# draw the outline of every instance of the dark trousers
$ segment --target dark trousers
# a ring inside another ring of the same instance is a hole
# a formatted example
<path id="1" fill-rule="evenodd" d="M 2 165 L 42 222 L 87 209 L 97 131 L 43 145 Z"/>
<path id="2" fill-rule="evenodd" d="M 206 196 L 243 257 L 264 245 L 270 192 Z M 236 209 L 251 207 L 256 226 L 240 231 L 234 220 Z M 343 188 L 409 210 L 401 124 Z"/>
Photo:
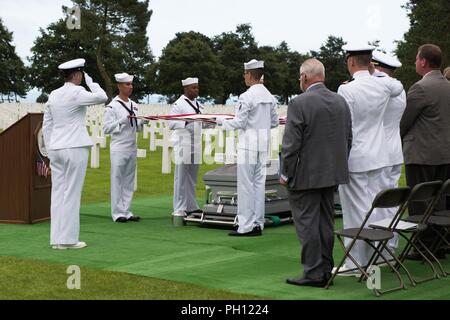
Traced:
<path id="1" fill-rule="evenodd" d="M 440 180 L 444 182 L 450 178 L 450 164 L 445 165 L 439 165 L 435 166 L 429 165 L 405 165 L 407 185 L 412 188 L 419 183 L 435 181 Z M 408 210 L 410 215 L 422 215 L 425 211 L 428 203 L 422 202 L 409 203 Z M 435 211 L 448 210 L 450 209 L 450 197 L 442 197 L 436 205 L 434 209 Z M 437 237 L 432 230 L 425 230 L 420 239 L 427 244 L 431 244 Z"/>
<path id="2" fill-rule="evenodd" d="M 315 280 L 322 280 L 324 276 L 331 272 L 334 265 L 333 257 L 334 235 L 334 192 L 337 187 L 330 187 L 328 188 L 317 189 L 302 191 L 289 191 L 289 200 L 296 229 L 297 235 L 302 246 L 301 255 L 301 262 L 304 268 L 304 278 Z"/>

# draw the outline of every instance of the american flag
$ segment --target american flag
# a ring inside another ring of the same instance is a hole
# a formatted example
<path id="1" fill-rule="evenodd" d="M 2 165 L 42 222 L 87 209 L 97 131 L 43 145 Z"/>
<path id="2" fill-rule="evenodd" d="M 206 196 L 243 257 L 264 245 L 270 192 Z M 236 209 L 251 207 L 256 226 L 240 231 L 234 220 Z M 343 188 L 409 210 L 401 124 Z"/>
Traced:
<path id="1" fill-rule="evenodd" d="M 46 178 L 51 175 L 51 171 L 49 167 L 47 165 L 45 161 L 38 151 L 37 153 L 37 158 L 36 162 L 37 170 L 37 174 L 39 177 L 43 177 Z"/>

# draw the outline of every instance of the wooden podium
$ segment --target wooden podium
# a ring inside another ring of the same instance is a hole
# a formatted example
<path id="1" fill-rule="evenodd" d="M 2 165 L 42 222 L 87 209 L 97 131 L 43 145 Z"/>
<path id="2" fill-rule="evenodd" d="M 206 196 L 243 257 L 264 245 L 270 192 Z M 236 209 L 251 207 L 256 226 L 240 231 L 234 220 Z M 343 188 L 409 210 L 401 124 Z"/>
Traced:
<path id="1" fill-rule="evenodd" d="M 0 223 L 25 224 L 30 224 L 50 220 L 51 178 L 49 174 L 46 178 L 47 173 L 45 168 L 49 168 L 49 160 L 39 152 L 38 141 L 42 141 L 42 137 L 41 130 L 43 118 L 43 114 L 31 112 L 0 134 Z"/>

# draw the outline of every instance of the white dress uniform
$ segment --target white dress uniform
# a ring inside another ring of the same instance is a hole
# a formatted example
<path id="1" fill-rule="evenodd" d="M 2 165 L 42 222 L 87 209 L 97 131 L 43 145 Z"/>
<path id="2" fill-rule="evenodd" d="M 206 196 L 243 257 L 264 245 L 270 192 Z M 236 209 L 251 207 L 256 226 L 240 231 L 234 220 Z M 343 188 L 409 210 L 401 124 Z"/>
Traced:
<path id="1" fill-rule="evenodd" d="M 202 122 L 197 122 L 169 121 L 169 128 L 173 130 L 172 139 L 174 150 L 175 169 L 174 178 L 173 213 L 182 213 L 195 211 L 199 209 L 195 193 L 199 168 L 202 158 Z M 184 94 L 171 106 L 170 115 L 194 114 L 201 114 L 203 109 L 196 99 L 190 100 Z M 189 78 L 183 81 L 183 85 L 198 83 L 198 79 L 194 78 Z"/>
<path id="2" fill-rule="evenodd" d="M 239 130 L 238 156 L 237 175 L 237 186 L 238 202 L 237 214 L 239 227 L 237 233 L 248 233 L 258 226 L 264 230 L 266 163 L 269 150 L 270 136 L 270 129 L 279 126 L 279 118 L 276 110 L 277 104 L 276 100 L 263 84 L 257 84 L 252 86 L 244 93 L 239 98 L 235 118 L 231 120 L 225 120 L 222 124 L 224 129 L 229 131 L 234 130 Z"/>
<path id="3" fill-rule="evenodd" d="M 80 226 L 79 213 L 82 189 L 86 172 L 90 146 L 92 146 L 92 141 L 89 137 L 85 122 L 87 106 L 105 103 L 108 95 L 86 75 L 86 80 L 91 92 L 86 91 L 83 87 L 67 82 L 60 88 L 52 91 L 45 107 L 43 125 L 44 140 L 49 152 L 50 164 L 52 172 L 51 231 L 50 242 L 52 246 L 67 245 L 74 245 L 78 243 Z M 59 66 L 61 70 L 71 69 L 84 66 L 84 59 L 78 59 Z"/>
<path id="4" fill-rule="evenodd" d="M 338 188 L 343 212 L 344 228 L 355 228 L 361 225 L 375 197 L 383 188 L 382 174 L 385 167 L 389 166 L 389 159 L 386 147 L 385 133 L 383 125 L 384 114 L 390 98 L 400 95 L 403 90 L 402 84 L 395 79 L 386 77 L 380 78 L 372 76 L 368 71 L 359 71 L 354 74 L 352 81 L 339 87 L 338 94 L 344 97 L 350 108 L 352 119 L 353 142 L 349 158 L 350 181 L 348 185 L 342 185 Z M 372 253 L 371 248 L 362 241 L 357 241 L 351 252 L 352 256 L 362 265 L 366 265 Z M 346 268 L 355 268 L 353 263 L 349 258 L 346 262 Z M 375 216 L 369 223 L 379 220 Z M 351 242 L 346 240 L 346 246 Z"/>
<path id="5" fill-rule="evenodd" d="M 137 152 L 136 133 L 143 130 L 143 121 L 127 118 L 131 115 L 139 115 L 138 104 L 131 100 L 125 101 L 121 99 L 117 95 L 105 109 L 103 130 L 105 134 L 111 135 L 110 151 L 111 165 L 111 211 L 113 222 L 122 217 L 128 219 L 134 216 L 130 209 L 134 191 Z"/>
<path id="6" fill-rule="evenodd" d="M 388 162 L 389 166 L 383 168 L 382 179 L 383 189 L 397 188 L 402 171 L 402 167 L 404 162 L 401 137 L 400 132 L 400 122 L 403 114 L 406 108 L 406 94 L 404 90 L 399 96 L 390 98 L 383 119 L 387 151 L 388 153 Z M 402 64 L 396 59 L 376 50 L 373 54 L 373 60 L 383 66 L 394 69 L 401 67 Z M 397 208 L 389 208 L 385 209 L 376 209 L 374 219 L 381 220 L 388 218 L 392 219 L 397 211 Z M 388 244 L 391 249 L 395 250 L 398 246 L 398 236 L 396 233 L 394 238 L 390 240 Z M 389 75 L 376 69 L 372 75 L 378 77 L 389 77 Z"/>

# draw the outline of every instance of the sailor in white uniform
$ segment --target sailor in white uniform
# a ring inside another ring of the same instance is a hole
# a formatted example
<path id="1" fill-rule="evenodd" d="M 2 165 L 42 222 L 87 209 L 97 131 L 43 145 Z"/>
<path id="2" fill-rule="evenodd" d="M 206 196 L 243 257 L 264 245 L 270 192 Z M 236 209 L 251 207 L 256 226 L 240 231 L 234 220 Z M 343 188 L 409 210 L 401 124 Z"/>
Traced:
<path id="1" fill-rule="evenodd" d="M 141 217 L 133 215 L 130 209 L 134 191 L 137 152 L 136 133 L 142 130 L 145 121 L 132 118 L 139 114 L 138 104 L 130 99 L 133 91 L 133 82 L 134 76 L 124 73 L 114 75 L 116 80 L 119 93 L 105 109 L 103 130 L 105 134 L 111 135 L 110 151 L 111 165 L 111 212 L 113 221 L 123 223 L 130 221 L 139 221 Z"/>
<path id="2" fill-rule="evenodd" d="M 371 62 L 374 46 L 356 46 L 348 45 L 343 47 L 347 54 L 347 65 L 353 80 L 339 87 L 338 94 L 344 97 L 348 104 L 352 115 L 353 142 L 349 158 L 350 181 L 348 185 L 340 185 L 339 192 L 343 214 L 344 228 L 356 228 L 361 225 L 376 195 L 384 189 L 382 176 L 384 168 L 389 166 L 389 159 L 387 150 L 383 120 L 387 105 L 390 99 L 399 95 L 403 92 L 403 85 L 398 81 L 389 77 L 374 77 L 369 72 L 369 66 Z M 369 246 L 362 241 L 357 241 L 351 252 L 352 255 L 360 265 L 365 266 L 373 252 Z M 351 260 L 348 259 L 342 271 L 356 267 Z M 351 271 L 340 275 L 352 275 Z M 346 239 L 346 246 L 351 242 Z M 369 223 L 374 222 L 372 218 Z"/>
<path id="3" fill-rule="evenodd" d="M 92 146 L 92 141 L 89 137 L 85 122 L 85 117 L 88 106 L 107 102 L 107 96 L 97 83 L 93 83 L 92 78 L 84 73 L 85 81 L 91 92 L 86 91 L 81 85 L 85 59 L 77 59 L 62 64 L 58 67 L 64 74 L 66 83 L 61 87 L 51 92 L 44 113 L 43 128 L 44 140 L 49 152 L 50 164 L 52 172 L 51 217 L 51 228 L 50 243 L 54 249 L 77 249 L 86 247 L 86 243 L 79 241 L 80 221 L 80 203 L 89 154 L 89 147 Z"/>
<path id="4" fill-rule="evenodd" d="M 278 102 L 261 82 L 264 71 L 264 61 L 253 60 L 244 64 L 244 76 L 245 82 L 249 89 L 239 97 L 239 102 L 236 108 L 236 114 L 234 119 L 226 120 L 222 117 L 217 117 L 217 123 L 227 130 L 239 130 L 237 177 L 238 206 L 237 210 L 238 230 L 231 232 L 229 236 L 261 236 L 264 228 L 265 200 L 266 165 L 269 150 L 270 136 L 270 129 L 279 126 L 279 118 L 276 110 Z"/>
<path id="5" fill-rule="evenodd" d="M 402 167 L 404 162 L 400 132 L 400 122 L 403 114 L 406 108 L 406 94 L 404 90 L 398 97 L 391 97 L 386 108 L 383 120 L 386 141 L 385 145 L 388 155 L 388 166 L 383 168 L 382 177 L 382 181 L 383 189 L 397 188 L 402 171 Z M 396 69 L 402 66 L 398 59 L 379 51 L 373 51 L 372 63 L 375 68 L 371 71 L 373 76 L 380 77 L 393 77 Z M 386 209 L 377 209 L 374 213 L 374 220 L 392 219 L 397 211 L 397 208 L 388 208 Z M 398 245 L 398 236 L 396 233 L 394 238 L 389 241 L 388 245 L 394 252 Z"/>
<path id="6" fill-rule="evenodd" d="M 172 140 L 174 148 L 175 171 L 174 178 L 173 215 L 188 215 L 202 212 L 197 203 L 195 193 L 199 168 L 202 158 L 202 122 L 169 121 L 169 128 L 173 130 Z M 203 108 L 197 100 L 199 93 L 199 82 L 198 78 L 186 78 L 182 83 L 184 94 L 171 106 L 170 115 L 201 114 Z"/>

